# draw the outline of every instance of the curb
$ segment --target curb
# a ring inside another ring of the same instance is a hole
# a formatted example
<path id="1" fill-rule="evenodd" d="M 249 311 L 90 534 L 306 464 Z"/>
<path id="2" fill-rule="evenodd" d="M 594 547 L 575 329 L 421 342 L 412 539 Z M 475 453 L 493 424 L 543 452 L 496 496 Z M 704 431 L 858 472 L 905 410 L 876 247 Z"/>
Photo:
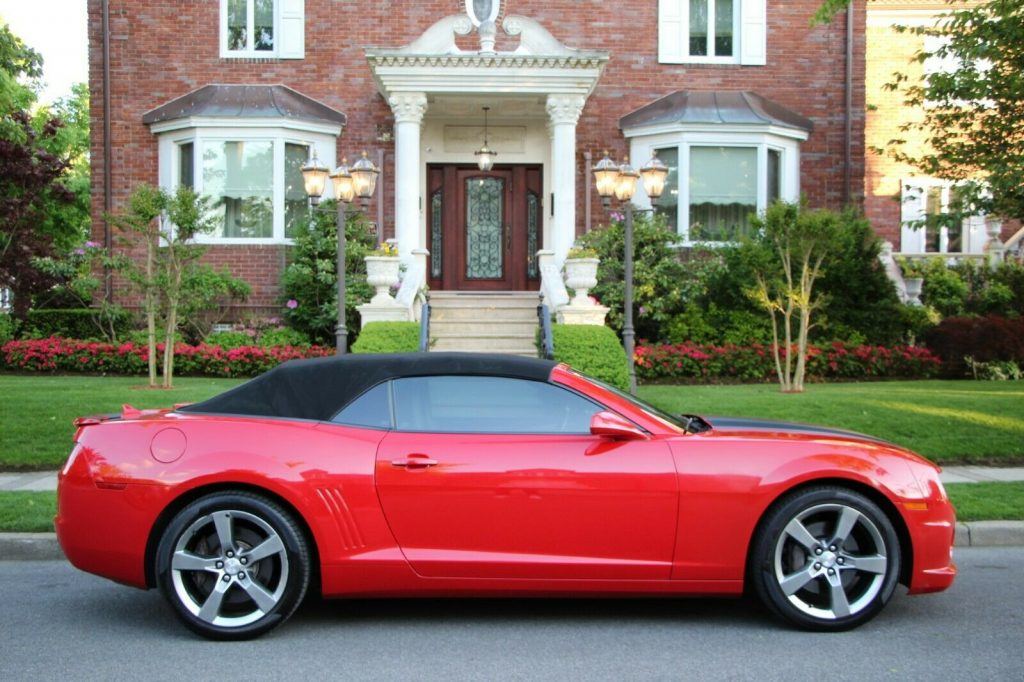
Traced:
<path id="1" fill-rule="evenodd" d="M 981 521 L 967 523 L 961 522 L 956 524 L 954 547 L 993 547 L 1024 546 L 1024 521 Z M 54 533 L 0 533 L 0 561 L 29 561 L 64 560 L 64 555 Z"/>

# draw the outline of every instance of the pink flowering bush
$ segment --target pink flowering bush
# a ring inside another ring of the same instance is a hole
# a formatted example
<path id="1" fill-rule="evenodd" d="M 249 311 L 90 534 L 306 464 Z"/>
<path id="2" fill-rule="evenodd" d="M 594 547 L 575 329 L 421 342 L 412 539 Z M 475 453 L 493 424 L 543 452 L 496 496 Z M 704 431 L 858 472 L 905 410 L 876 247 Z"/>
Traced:
<path id="1" fill-rule="evenodd" d="M 681 344 L 638 345 L 635 354 L 637 375 L 644 380 L 671 380 L 685 382 L 713 382 L 719 380 L 750 382 L 775 381 L 776 375 L 770 346 L 761 344 L 739 345 Z M 940 368 L 941 360 L 926 348 L 914 346 L 892 346 L 852 345 L 835 342 L 827 346 L 809 346 L 808 351 L 808 376 L 814 379 L 928 378 L 936 375 Z M 785 362 L 785 350 L 781 356 Z"/>
<path id="2" fill-rule="evenodd" d="M 0 348 L 0 368 L 14 371 L 35 372 L 75 372 L 121 374 L 146 374 L 149 350 L 146 345 L 129 342 L 117 344 L 50 337 L 42 339 L 9 341 Z M 270 347 L 246 346 L 230 349 L 208 344 L 191 345 L 180 343 L 175 346 L 176 373 L 181 375 L 229 377 L 247 377 L 262 373 L 288 360 L 333 355 L 334 349 L 316 346 L 278 346 Z M 158 344 L 158 352 L 162 354 L 164 344 Z"/>

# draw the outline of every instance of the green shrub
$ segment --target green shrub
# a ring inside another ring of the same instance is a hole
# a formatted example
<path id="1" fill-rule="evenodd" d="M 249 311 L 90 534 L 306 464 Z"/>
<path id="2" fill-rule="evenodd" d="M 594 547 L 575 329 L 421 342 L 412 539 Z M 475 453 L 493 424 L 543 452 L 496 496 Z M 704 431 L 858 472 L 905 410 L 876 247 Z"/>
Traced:
<path id="1" fill-rule="evenodd" d="M 110 328 L 118 336 L 128 331 L 132 323 L 132 315 L 123 309 L 78 308 L 80 309 L 33 309 L 28 312 L 24 327 L 24 335 L 35 338 L 42 338 L 57 336 L 65 338 L 84 339 L 98 338 L 104 336 Z M 104 323 L 103 316 L 109 316 L 109 323 Z"/>
<path id="2" fill-rule="evenodd" d="M 290 261 L 282 276 L 283 302 L 286 308 L 284 315 L 289 326 L 305 334 L 316 343 L 334 345 L 337 320 L 337 280 L 336 267 L 337 237 L 336 220 L 332 201 L 320 204 L 325 210 L 300 223 L 294 236 L 294 246 L 290 253 Z M 360 324 L 357 307 L 368 300 L 374 292 L 366 281 L 366 268 L 364 259 L 376 246 L 376 232 L 364 216 L 354 211 L 349 214 L 346 230 L 346 323 L 352 339 Z"/>
<path id="3" fill-rule="evenodd" d="M 555 356 L 556 361 L 565 363 L 580 372 L 625 390 L 629 388 L 627 360 L 625 352 L 615 332 L 606 326 L 572 325 L 557 324 L 552 327 Z"/>
<path id="4" fill-rule="evenodd" d="M 0 313 L 0 345 L 1 345 L 13 339 L 15 334 L 15 323 L 12 317 L 8 314 L 4 313 Z"/>
<path id="5" fill-rule="evenodd" d="M 148 332 L 144 330 L 135 330 L 121 335 L 118 340 L 122 342 L 130 343 L 140 348 L 148 346 Z M 158 344 L 162 344 L 164 341 L 162 330 L 158 327 L 156 331 L 156 339 Z M 175 343 L 185 343 L 184 335 L 179 331 L 175 335 Z"/>
<path id="6" fill-rule="evenodd" d="M 371 322 L 364 327 L 352 347 L 352 352 L 359 354 L 386 354 L 415 352 L 419 350 L 420 332 L 420 324 L 416 322 Z"/>
<path id="7" fill-rule="evenodd" d="M 264 347 L 287 346 L 310 346 L 310 340 L 307 335 L 297 330 L 286 327 L 278 327 L 265 330 L 259 335 L 258 342 L 260 346 Z"/>
<path id="8" fill-rule="evenodd" d="M 663 339 L 666 325 L 684 306 L 688 298 L 682 287 L 687 280 L 686 269 L 671 246 L 678 240 L 678 235 L 667 227 L 663 216 L 649 217 L 641 213 L 634 220 L 634 319 L 637 338 L 648 339 Z M 589 292 L 610 310 L 607 323 L 613 329 L 621 333 L 624 296 L 624 224 L 618 214 L 613 214 L 613 220 L 608 226 L 583 235 L 579 240 L 579 248 L 596 250 L 601 261 L 597 273 L 598 285 Z"/>
<path id="9" fill-rule="evenodd" d="M 229 350 L 237 348 L 257 345 L 255 337 L 242 331 L 223 331 L 210 334 L 203 341 L 208 345 L 218 346 L 224 349 Z"/>

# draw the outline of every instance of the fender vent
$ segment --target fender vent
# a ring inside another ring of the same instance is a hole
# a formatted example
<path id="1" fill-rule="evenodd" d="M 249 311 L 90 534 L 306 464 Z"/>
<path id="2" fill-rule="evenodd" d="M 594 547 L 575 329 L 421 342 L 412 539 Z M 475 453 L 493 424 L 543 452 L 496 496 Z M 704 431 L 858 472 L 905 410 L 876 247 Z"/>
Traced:
<path id="1" fill-rule="evenodd" d="M 334 521 L 338 532 L 338 538 L 343 548 L 347 550 L 354 550 L 366 547 L 365 542 L 340 487 L 319 487 L 315 489 L 326 510 Z"/>

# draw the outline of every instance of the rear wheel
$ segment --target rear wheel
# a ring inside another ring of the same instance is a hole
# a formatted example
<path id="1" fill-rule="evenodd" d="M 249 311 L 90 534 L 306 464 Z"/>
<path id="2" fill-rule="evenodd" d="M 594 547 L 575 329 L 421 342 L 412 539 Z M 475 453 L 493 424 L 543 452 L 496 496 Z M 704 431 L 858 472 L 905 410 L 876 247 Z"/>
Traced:
<path id="1" fill-rule="evenodd" d="M 302 601 L 310 580 L 309 550 L 303 534 L 290 514 L 268 499 L 246 492 L 225 492 L 208 495 L 188 505 L 173 518 L 163 534 L 156 554 L 156 574 L 159 587 L 177 614 L 190 629 L 211 639 L 246 639 L 261 635 L 286 621 Z"/>
<path id="2" fill-rule="evenodd" d="M 782 500 L 769 512 L 754 543 L 750 576 L 761 601 L 777 615 L 802 628 L 826 631 L 846 630 L 863 624 L 879 613 L 893 594 L 900 574 L 900 547 L 898 537 L 887 515 L 867 497 L 845 488 L 819 487 L 802 490 Z"/>

